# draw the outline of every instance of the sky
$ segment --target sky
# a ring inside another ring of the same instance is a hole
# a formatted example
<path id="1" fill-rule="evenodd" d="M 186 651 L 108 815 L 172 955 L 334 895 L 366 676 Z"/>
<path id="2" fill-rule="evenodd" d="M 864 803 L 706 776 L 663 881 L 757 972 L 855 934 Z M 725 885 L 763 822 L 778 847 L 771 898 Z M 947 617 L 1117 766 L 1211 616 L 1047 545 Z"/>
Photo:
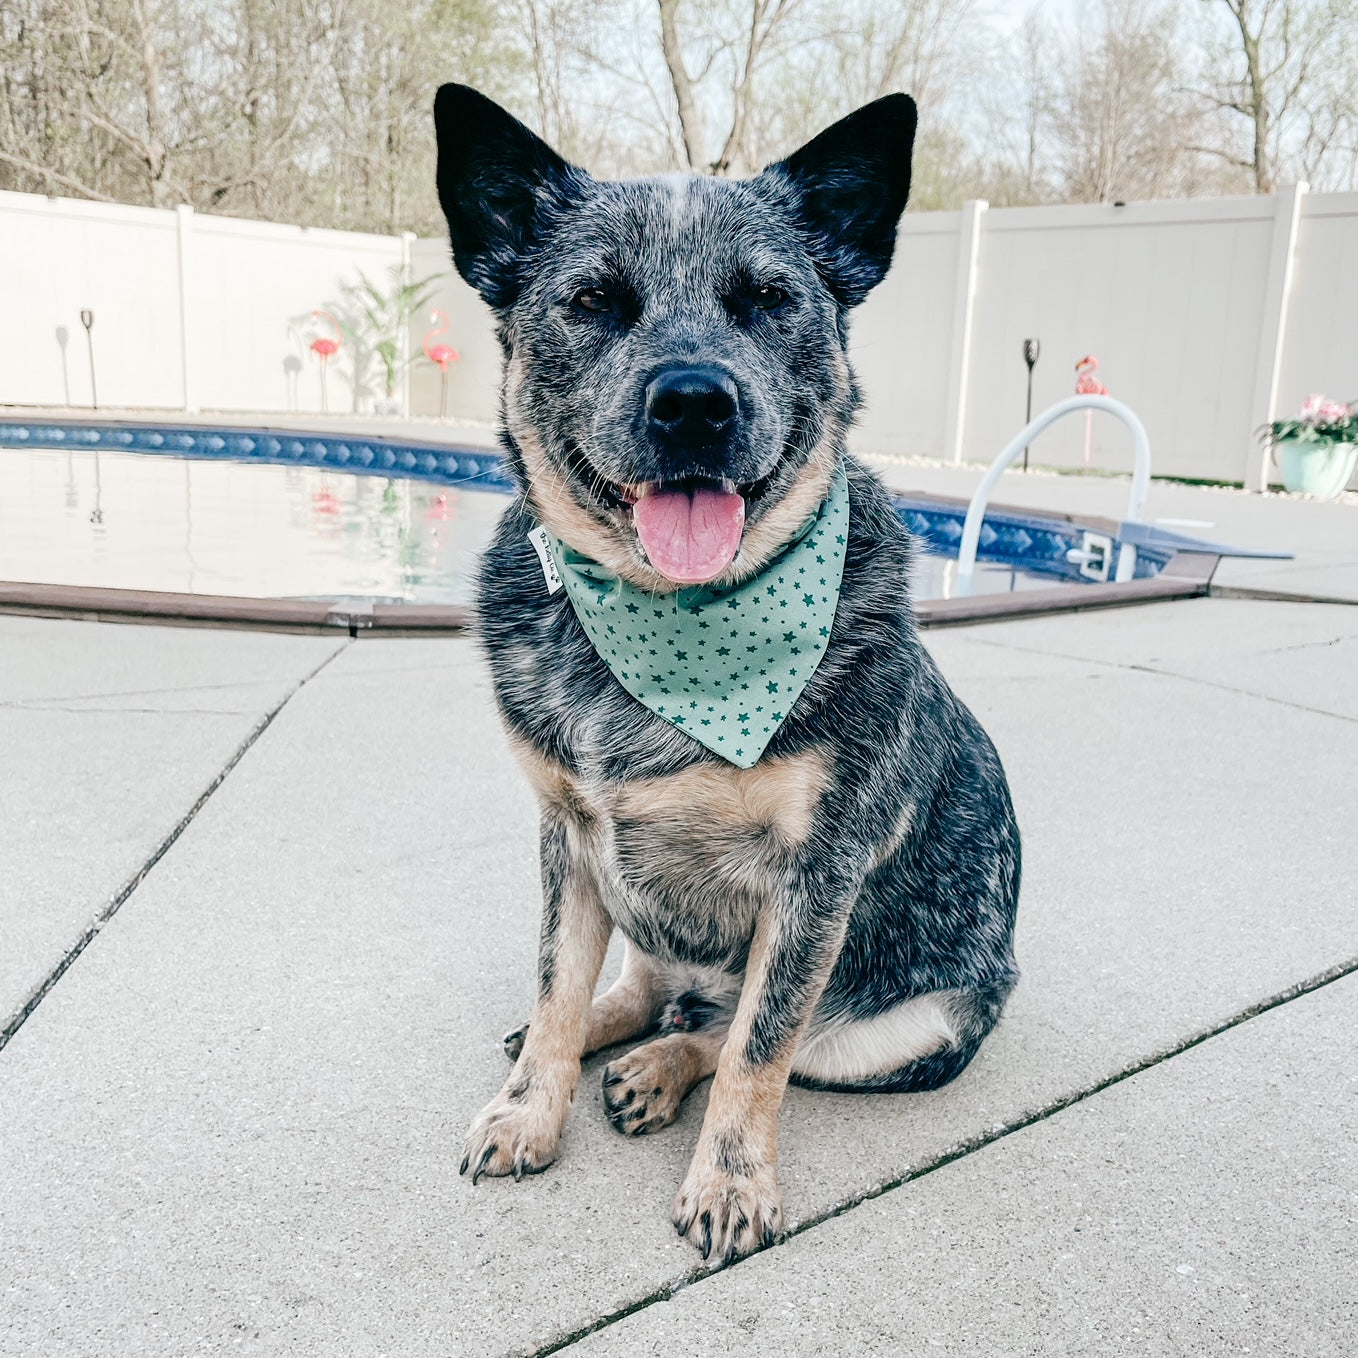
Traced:
<path id="1" fill-rule="evenodd" d="M 1009 28 L 1017 28 L 1029 12 L 1035 9 L 1041 9 L 1048 19 L 1064 28 L 1075 26 L 1080 8 L 1074 0 L 987 0 L 986 6 L 994 15 L 997 21 Z"/>

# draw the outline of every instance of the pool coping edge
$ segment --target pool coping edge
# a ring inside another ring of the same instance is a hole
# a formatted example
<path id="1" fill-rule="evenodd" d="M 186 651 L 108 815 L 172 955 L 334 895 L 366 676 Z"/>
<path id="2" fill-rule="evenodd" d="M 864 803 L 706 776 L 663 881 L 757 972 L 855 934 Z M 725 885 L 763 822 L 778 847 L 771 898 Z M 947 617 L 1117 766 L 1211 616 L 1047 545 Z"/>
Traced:
<path id="1" fill-rule="evenodd" d="M 391 604 L 317 600 L 274 599 L 0 581 L 0 614 L 101 621 L 325 633 L 346 632 L 353 637 L 376 632 L 384 636 L 458 634 L 474 626 L 474 609 L 458 604 Z M 913 607 L 919 626 L 928 628 L 1190 598 L 1209 594 L 1219 555 L 1179 551 L 1157 576 L 1121 583 L 1095 584 L 919 601 Z"/>

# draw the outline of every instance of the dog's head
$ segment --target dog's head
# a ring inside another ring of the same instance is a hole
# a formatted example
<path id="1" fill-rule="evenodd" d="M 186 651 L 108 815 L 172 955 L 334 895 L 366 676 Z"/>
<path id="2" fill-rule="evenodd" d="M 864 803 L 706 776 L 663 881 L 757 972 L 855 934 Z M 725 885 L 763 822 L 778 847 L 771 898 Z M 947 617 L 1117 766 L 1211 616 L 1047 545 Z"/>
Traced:
<path id="1" fill-rule="evenodd" d="M 468 87 L 447 84 L 435 99 L 439 190 L 458 270 L 498 314 L 506 356 L 504 419 L 536 514 L 559 539 L 634 583 L 658 591 L 706 581 L 731 582 L 757 570 L 790 539 L 823 498 L 858 397 L 846 354 L 847 316 L 890 267 L 898 219 L 908 195 L 916 107 L 906 95 L 892 95 L 860 109 L 755 178 L 740 182 L 687 175 L 605 183 L 570 165 L 506 111 Z"/>

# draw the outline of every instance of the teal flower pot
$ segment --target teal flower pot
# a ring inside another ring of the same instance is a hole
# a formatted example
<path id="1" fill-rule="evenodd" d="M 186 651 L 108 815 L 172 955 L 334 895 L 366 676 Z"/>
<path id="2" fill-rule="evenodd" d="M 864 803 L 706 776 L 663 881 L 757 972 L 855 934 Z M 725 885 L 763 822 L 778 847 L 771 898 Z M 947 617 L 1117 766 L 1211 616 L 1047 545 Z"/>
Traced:
<path id="1" fill-rule="evenodd" d="M 1289 491 L 1310 495 L 1322 499 L 1333 499 L 1345 488 L 1353 474 L 1358 457 L 1358 443 L 1337 443 L 1327 440 L 1306 441 L 1284 440 L 1274 445 L 1284 487 Z"/>

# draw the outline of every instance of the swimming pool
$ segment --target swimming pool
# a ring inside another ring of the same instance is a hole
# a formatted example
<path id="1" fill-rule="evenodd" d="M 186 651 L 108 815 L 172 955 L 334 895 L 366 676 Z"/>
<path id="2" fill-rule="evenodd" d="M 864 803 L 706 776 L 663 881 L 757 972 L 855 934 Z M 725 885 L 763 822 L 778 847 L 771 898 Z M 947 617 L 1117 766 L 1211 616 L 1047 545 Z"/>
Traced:
<path id="1" fill-rule="evenodd" d="M 273 599 L 335 599 L 400 604 L 463 604 L 470 600 L 475 565 L 512 488 L 495 451 L 440 447 L 388 439 L 202 426 L 66 422 L 46 424 L 0 420 L 0 579 L 58 585 Z M 1079 566 L 1068 558 L 1082 546 L 1083 529 L 1065 518 L 1009 513 L 988 515 L 974 588 L 980 593 L 1080 587 Z M 921 543 L 910 590 L 918 600 L 949 597 L 965 506 L 921 497 L 897 499 L 897 511 Z M 1153 575 L 1169 555 L 1142 552 L 1137 575 Z"/>

